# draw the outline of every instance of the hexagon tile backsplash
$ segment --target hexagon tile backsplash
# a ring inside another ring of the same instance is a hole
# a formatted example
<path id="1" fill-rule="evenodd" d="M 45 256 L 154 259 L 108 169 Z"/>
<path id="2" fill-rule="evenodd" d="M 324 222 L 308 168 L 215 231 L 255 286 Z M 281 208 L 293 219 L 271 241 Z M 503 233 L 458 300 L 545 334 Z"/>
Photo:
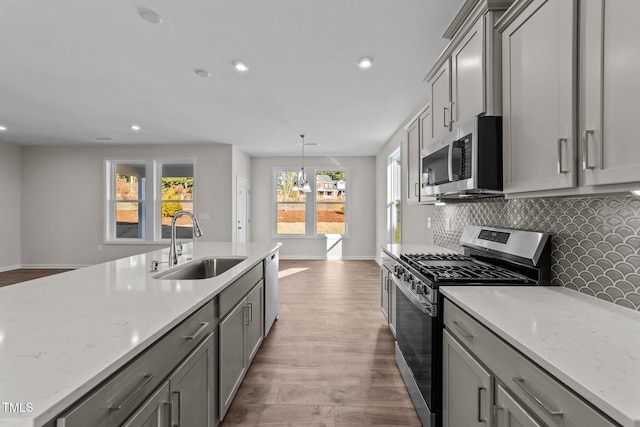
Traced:
<path id="1" fill-rule="evenodd" d="M 521 199 L 487 199 L 470 202 L 449 204 L 434 207 L 434 243 L 450 249 L 462 251 L 458 241 L 466 224 L 470 224 L 548 232 L 552 234 L 552 283 L 570 288 L 629 308 L 640 311 L 640 197 L 630 196 L 612 196 L 608 197 Z M 450 229 L 445 229 L 446 217 L 450 219 Z"/>

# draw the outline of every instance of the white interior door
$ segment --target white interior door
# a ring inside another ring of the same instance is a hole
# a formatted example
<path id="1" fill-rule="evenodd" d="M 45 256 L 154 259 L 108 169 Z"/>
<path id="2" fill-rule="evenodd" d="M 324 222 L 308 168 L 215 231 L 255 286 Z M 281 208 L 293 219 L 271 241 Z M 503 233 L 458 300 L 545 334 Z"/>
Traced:
<path id="1" fill-rule="evenodd" d="M 236 204 L 237 208 L 236 217 L 236 243 L 245 243 L 250 241 L 250 181 L 242 177 L 237 177 L 237 191 Z"/>

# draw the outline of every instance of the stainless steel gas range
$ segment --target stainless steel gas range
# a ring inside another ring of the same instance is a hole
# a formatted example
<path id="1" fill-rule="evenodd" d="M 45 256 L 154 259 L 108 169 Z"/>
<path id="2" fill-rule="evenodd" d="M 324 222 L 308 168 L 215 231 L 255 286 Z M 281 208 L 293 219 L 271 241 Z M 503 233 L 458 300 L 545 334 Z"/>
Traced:
<path id="1" fill-rule="evenodd" d="M 460 240 L 465 254 L 438 253 L 434 254 L 402 253 L 394 268 L 393 280 L 396 287 L 396 360 L 422 423 L 425 426 L 436 427 L 441 426 L 442 360 L 442 298 L 438 290 L 440 286 L 475 285 L 535 286 L 548 284 L 550 279 L 551 235 L 544 233 L 476 226 L 467 226 Z"/>

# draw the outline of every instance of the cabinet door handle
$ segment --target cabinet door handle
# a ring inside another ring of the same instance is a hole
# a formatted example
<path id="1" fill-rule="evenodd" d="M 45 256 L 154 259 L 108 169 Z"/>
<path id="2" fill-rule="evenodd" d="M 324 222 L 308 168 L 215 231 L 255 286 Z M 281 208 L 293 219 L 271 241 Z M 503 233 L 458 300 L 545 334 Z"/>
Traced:
<path id="1" fill-rule="evenodd" d="M 249 302 L 247 304 L 249 308 L 249 323 L 252 323 L 253 321 L 253 304 Z"/>
<path id="2" fill-rule="evenodd" d="M 477 421 L 480 422 L 487 422 L 485 421 L 487 420 L 482 418 L 482 391 L 486 390 L 486 388 L 484 387 L 478 387 L 477 394 Z"/>
<path id="3" fill-rule="evenodd" d="M 460 322 L 454 320 L 453 322 L 452 320 L 452 324 L 455 325 L 458 330 L 462 333 L 462 337 L 472 340 L 474 337 L 474 335 L 470 332 L 464 328 Z"/>
<path id="4" fill-rule="evenodd" d="M 200 327 L 198 328 L 194 334 L 187 336 L 183 337 L 187 340 L 190 340 L 195 339 L 204 332 L 209 325 L 209 322 L 202 322 L 204 323 L 200 323 Z"/>
<path id="5" fill-rule="evenodd" d="M 544 402 L 540 397 L 536 396 L 535 392 L 527 385 L 524 378 L 520 377 L 514 377 L 513 380 L 522 390 L 540 406 L 550 415 L 553 416 L 562 417 L 564 413 L 560 410 L 556 410 L 552 409 L 546 404 Z"/>
<path id="6" fill-rule="evenodd" d="M 154 374 L 145 374 L 141 380 L 139 384 L 134 390 L 133 392 L 123 399 L 120 403 L 109 406 L 109 411 L 114 411 L 119 410 L 126 406 L 136 395 L 142 391 L 147 384 L 154 376 Z"/>
<path id="7" fill-rule="evenodd" d="M 454 103 L 455 102 L 451 101 L 449 103 L 449 113 L 450 113 L 448 125 L 450 126 L 454 121 L 453 116 L 453 109 Z"/>
<path id="8" fill-rule="evenodd" d="M 173 391 L 172 394 L 177 396 L 177 409 L 175 412 L 173 409 L 173 400 L 172 398 L 171 415 L 171 423 L 172 427 L 179 427 L 181 424 L 181 392 L 179 391 Z"/>
<path id="9" fill-rule="evenodd" d="M 249 308 L 248 302 L 243 308 L 244 312 L 244 324 L 247 325 L 250 323 L 249 318 L 248 310 Z"/>
<path id="10" fill-rule="evenodd" d="M 448 107 L 444 107 L 443 110 L 443 124 L 445 128 L 449 128 L 449 123 L 447 123 L 447 113 Z"/>
<path id="11" fill-rule="evenodd" d="M 558 173 L 561 174 L 567 173 L 569 171 L 562 168 L 562 163 L 563 157 L 562 152 L 562 148 L 563 142 L 566 145 L 568 141 L 566 138 L 561 138 L 557 140 L 558 160 Z"/>
<path id="12" fill-rule="evenodd" d="M 583 161 L 583 170 L 592 169 L 594 169 L 594 166 L 590 165 L 589 160 L 589 135 L 594 136 L 595 132 L 594 130 L 586 130 L 584 131 L 584 135 L 583 142 L 584 140 Z"/>

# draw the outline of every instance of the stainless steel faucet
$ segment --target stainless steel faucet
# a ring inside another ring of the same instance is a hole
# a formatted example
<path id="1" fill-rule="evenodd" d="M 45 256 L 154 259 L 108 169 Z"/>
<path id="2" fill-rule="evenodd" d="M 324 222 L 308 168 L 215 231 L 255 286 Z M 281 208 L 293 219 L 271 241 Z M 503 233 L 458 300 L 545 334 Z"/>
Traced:
<path id="1" fill-rule="evenodd" d="M 185 211 L 181 211 L 174 216 L 171 223 L 171 242 L 169 254 L 169 266 L 176 265 L 178 262 L 176 244 L 176 222 L 178 218 L 185 215 L 192 219 L 193 225 L 194 226 L 193 233 L 194 238 L 197 237 L 201 237 L 203 234 L 198 222 L 194 215 L 190 213 Z"/>

